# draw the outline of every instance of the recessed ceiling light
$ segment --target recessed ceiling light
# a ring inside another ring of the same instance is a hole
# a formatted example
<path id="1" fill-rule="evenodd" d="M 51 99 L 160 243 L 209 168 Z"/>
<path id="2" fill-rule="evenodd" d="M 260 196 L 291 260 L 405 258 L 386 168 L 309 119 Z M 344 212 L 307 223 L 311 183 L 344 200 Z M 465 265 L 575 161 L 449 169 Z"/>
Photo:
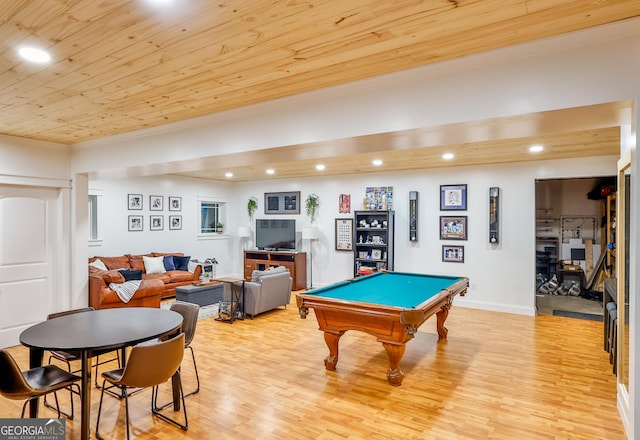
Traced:
<path id="1" fill-rule="evenodd" d="M 225 172 L 225 177 L 229 178 L 233 177 L 233 173 L 231 172 L 227 172 L 226 174 Z"/>
<path id="2" fill-rule="evenodd" d="M 162 6 L 171 4 L 175 0 L 147 0 L 147 3 L 154 5 Z"/>
<path id="3" fill-rule="evenodd" d="M 541 145 L 534 145 L 529 148 L 529 151 L 533 153 L 540 152 L 544 150 L 544 147 Z"/>
<path id="4" fill-rule="evenodd" d="M 272 175 L 276 172 L 275 171 L 274 169 L 267 169 L 266 172 L 267 174 Z"/>
<path id="5" fill-rule="evenodd" d="M 373 165 L 376 166 L 381 166 L 383 163 L 384 162 L 380 159 L 374 159 L 372 162 Z"/>
<path id="6" fill-rule="evenodd" d="M 26 47 L 21 47 L 18 51 L 19 55 L 26 60 L 37 63 L 46 63 L 51 61 L 51 57 L 48 52 L 44 51 L 44 50 L 29 46 L 24 46 Z"/>
<path id="7" fill-rule="evenodd" d="M 322 171 L 326 169 L 324 168 L 326 168 L 324 164 L 317 164 L 315 168 L 317 169 L 315 170 Z"/>
<path id="8" fill-rule="evenodd" d="M 442 158 L 445 160 L 451 160 L 455 157 L 453 153 L 446 153 L 442 155 Z"/>

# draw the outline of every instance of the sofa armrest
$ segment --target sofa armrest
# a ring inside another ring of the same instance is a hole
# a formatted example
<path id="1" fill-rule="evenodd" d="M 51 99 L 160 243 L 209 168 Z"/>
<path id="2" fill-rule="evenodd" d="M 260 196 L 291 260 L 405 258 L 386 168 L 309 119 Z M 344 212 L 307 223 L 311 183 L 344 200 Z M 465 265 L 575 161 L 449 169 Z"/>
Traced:
<path id="1" fill-rule="evenodd" d="M 98 305 L 102 303 L 102 290 L 108 287 L 101 274 L 101 273 L 94 272 L 89 274 L 89 305 L 93 306 Z"/>

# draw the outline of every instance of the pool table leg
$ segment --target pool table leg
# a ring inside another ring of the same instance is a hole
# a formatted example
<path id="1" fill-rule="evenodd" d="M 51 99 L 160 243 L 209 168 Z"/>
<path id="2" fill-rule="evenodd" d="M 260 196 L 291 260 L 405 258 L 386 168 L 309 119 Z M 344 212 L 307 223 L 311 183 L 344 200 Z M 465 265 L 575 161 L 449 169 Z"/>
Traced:
<path id="1" fill-rule="evenodd" d="M 393 386 L 400 386 L 402 383 L 404 375 L 400 367 L 400 361 L 405 351 L 406 344 L 394 344 L 382 342 L 383 346 L 386 350 L 389 362 L 389 368 L 387 372 L 387 376 L 389 383 Z"/>
<path id="2" fill-rule="evenodd" d="M 329 355 L 325 358 L 324 363 L 326 369 L 332 371 L 336 369 L 336 365 L 338 361 L 338 349 L 339 341 L 340 337 L 344 334 L 344 331 L 338 332 L 336 333 L 325 331 L 324 336 L 325 341 L 329 349 Z"/>
<path id="3" fill-rule="evenodd" d="M 439 339 L 447 339 L 448 329 L 444 325 L 445 321 L 448 316 L 449 310 L 452 304 L 448 303 L 441 307 L 441 310 L 436 313 L 437 321 L 437 330 Z"/>

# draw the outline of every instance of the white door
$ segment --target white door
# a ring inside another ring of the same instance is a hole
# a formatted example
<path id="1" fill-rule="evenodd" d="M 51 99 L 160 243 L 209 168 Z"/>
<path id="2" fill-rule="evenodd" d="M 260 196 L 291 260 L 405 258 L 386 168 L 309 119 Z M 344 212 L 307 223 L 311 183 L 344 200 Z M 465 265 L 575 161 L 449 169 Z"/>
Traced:
<path id="1" fill-rule="evenodd" d="M 45 320 L 54 301 L 53 294 L 58 281 L 53 262 L 54 248 L 58 227 L 58 190 L 54 189 L 0 185 L 0 347 L 5 347 L 19 345 L 19 335 L 26 328 L 38 322 Z"/>

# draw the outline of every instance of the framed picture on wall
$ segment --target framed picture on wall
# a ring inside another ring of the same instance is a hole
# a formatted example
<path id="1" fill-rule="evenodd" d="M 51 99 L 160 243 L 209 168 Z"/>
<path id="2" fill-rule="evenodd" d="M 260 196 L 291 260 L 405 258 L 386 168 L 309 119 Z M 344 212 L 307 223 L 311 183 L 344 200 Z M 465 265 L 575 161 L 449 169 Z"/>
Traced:
<path id="1" fill-rule="evenodd" d="M 149 209 L 152 211 L 162 211 L 163 209 L 163 196 L 158 196 L 152 195 L 150 196 Z"/>
<path id="2" fill-rule="evenodd" d="M 161 215 L 151 215 L 150 218 L 150 230 L 153 231 L 159 231 L 163 230 L 163 218 L 165 218 Z"/>
<path id="3" fill-rule="evenodd" d="M 442 262 L 449 262 L 464 263 L 464 246 L 460 246 L 442 245 Z"/>
<path id="4" fill-rule="evenodd" d="M 285 192 L 265 193 L 264 198 L 265 214 L 300 214 L 300 191 L 295 192 Z"/>
<path id="5" fill-rule="evenodd" d="M 350 196 L 349 194 L 340 194 L 339 197 L 339 213 L 343 214 L 346 213 L 350 213 L 351 211 Z"/>
<path id="6" fill-rule="evenodd" d="M 182 216 L 178 215 L 173 215 L 169 216 L 169 229 L 172 230 L 181 230 L 182 228 Z"/>
<path id="7" fill-rule="evenodd" d="M 335 241 L 335 250 L 340 251 L 353 251 L 353 224 L 354 220 L 353 218 L 343 219 L 337 218 L 339 219 L 335 219 L 335 234 L 336 232 Z"/>
<path id="8" fill-rule="evenodd" d="M 467 216 L 440 216 L 440 240 L 467 240 Z"/>
<path id="9" fill-rule="evenodd" d="M 128 194 L 128 210 L 142 210 L 143 208 L 143 198 L 142 194 Z"/>
<path id="10" fill-rule="evenodd" d="M 169 211 L 181 211 L 181 205 L 182 207 L 181 201 L 181 197 L 170 196 L 169 199 Z"/>
<path id="11" fill-rule="evenodd" d="M 440 185 L 440 210 L 467 210 L 467 187 L 466 183 L 461 185 Z"/>
<path id="12" fill-rule="evenodd" d="M 128 231 L 142 231 L 143 229 L 143 216 L 141 215 L 131 215 L 129 216 L 128 217 Z"/>

